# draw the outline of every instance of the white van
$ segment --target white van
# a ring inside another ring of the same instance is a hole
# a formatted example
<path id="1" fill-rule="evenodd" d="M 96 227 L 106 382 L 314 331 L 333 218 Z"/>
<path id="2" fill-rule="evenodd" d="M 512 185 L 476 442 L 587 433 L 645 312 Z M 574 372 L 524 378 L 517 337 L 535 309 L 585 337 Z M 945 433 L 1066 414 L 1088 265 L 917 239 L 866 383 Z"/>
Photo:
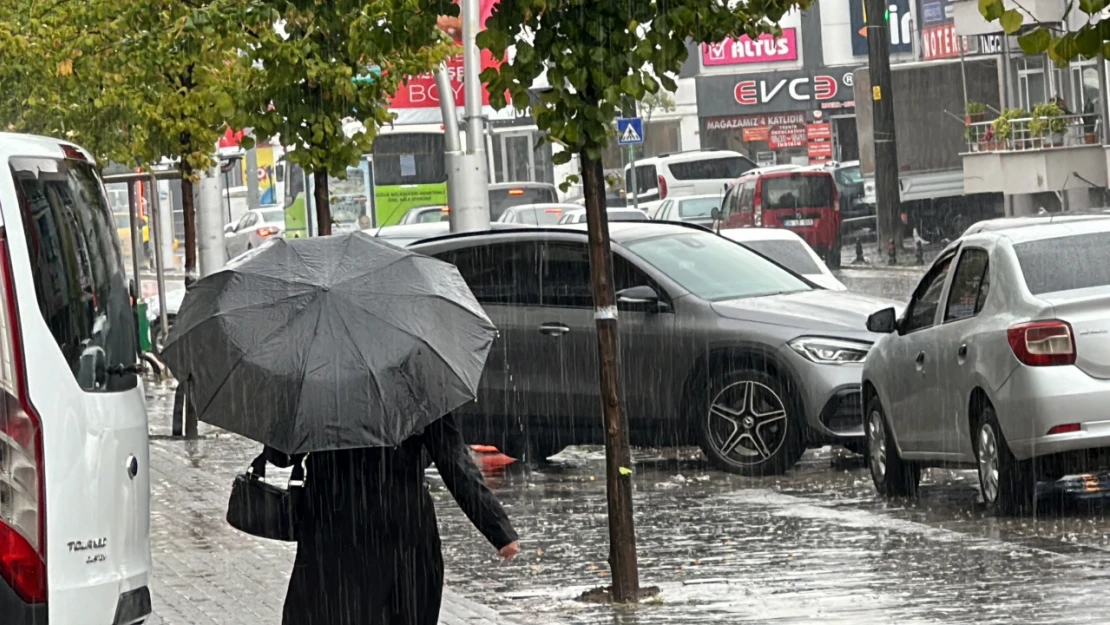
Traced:
<path id="1" fill-rule="evenodd" d="M 734 181 L 747 171 L 756 167 L 755 163 L 745 156 L 737 152 L 712 149 L 705 149 L 696 151 L 663 154 L 659 156 L 636 161 L 635 188 L 632 184 L 631 165 L 625 165 L 625 187 L 628 191 L 627 206 L 633 206 L 633 189 L 637 197 L 639 209 L 650 212 L 659 203 L 667 198 L 709 194 L 722 196 L 726 185 Z"/>
<path id="2" fill-rule="evenodd" d="M 2 625 L 130 625 L 144 621 L 151 614 L 149 529 L 150 509 L 148 426 L 142 384 L 138 375 L 138 341 L 134 316 L 111 209 L 90 155 L 76 146 L 51 139 L 0 133 L 0 395 L 0 615 Z"/>

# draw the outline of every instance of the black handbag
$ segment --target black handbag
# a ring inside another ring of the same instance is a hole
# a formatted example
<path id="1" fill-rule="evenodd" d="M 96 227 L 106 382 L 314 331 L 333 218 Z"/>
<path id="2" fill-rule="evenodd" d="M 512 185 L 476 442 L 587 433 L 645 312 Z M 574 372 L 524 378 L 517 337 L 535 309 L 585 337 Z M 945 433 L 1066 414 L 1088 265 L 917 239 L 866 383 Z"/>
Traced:
<path id="1" fill-rule="evenodd" d="M 230 525 L 241 531 L 256 537 L 295 543 L 298 537 L 297 509 L 304 482 L 304 469 L 301 461 L 295 462 L 287 489 L 270 483 L 265 480 L 266 460 L 264 452 L 252 462 L 246 473 L 236 476 L 228 505 L 227 520 Z"/>

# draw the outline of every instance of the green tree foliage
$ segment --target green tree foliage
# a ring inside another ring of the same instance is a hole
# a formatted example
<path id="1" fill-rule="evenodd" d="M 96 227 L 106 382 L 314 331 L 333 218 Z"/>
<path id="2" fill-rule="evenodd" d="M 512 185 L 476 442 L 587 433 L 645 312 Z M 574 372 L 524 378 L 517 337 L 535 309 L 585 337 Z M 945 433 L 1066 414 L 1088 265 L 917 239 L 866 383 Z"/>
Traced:
<path id="1" fill-rule="evenodd" d="M 1062 30 L 1059 23 L 1041 24 L 1018 36 L 1018 42 L 1023 52 L 1028 55 L 1047 54 L 1054 62 L 1063 67 L 1080 58 L 1093 59 L 1099 57 L 1110 57 L 1110 21 L 1102 19 L 1102 13 L 1110 4 L 1110 0 L 1069 0 L 1065 10 L 1065 22 L 1081 13 L 1084 17 L 1083 24 L 1073 31 Z M 1021 8 L 1007 9 L 1002 0 L 979 0 L 979 11 L 987 21 L 998 21 L 1006 34 L 1015 34 L 1025 26 L 1028 16 Z"/>
<path id="2" fill-rule="evenodd" d="M 259 34 L 258 44 L 249 50 L 249 59 L 264 70 L 256 73 L 249 89 L 250 120 L 257 136 L 280 136 L 283 144 L 295 148 L 286 157 L 314 175 L 317 220 L 322 234 L 330 233 L 330 215 L 327 182 L 329 172 L 340 178 L 368 152 L 379 127 L 392 121 L 387 104 L 405 77 L 431 72 L 454 51 L 435 25 L 439 14 L 457 14 L 458 10 L 449 0 L 333 0 L 325 3 L 314 0 L 266 0 L 272 8 L 273 22 L 282 24 L 281 29 Z M 361 129 L 344 128 L 344 120 L 359 120 Z"/>

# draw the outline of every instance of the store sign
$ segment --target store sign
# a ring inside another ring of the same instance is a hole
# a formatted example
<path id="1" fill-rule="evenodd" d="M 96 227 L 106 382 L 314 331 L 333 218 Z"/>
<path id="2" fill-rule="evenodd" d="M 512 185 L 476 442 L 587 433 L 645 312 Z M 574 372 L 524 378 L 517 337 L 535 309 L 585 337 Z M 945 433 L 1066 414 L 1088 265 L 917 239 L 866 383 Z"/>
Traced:
<path id="1" fill-rule="evenodd" d="M 808 155 L 811 161 L 822 162 L 829 160 L 833 157 L 833 145 L 831 141 L 817 141 L 808 143 Z"/>
<path id="2" fill-rule="evenodd" d="M 963 53 L 967 53 L 967 46 L 966 39 L 957 35 L 955 25 L 951 23 L 937 26 L 927 27 L 922 30 L 922 52 L 925 60 L 951 58 L 960 56 L 962 45 Z"/>
<path id="3" fill-rule="evenodd" d="M 784 28 L 782 37 L 776 38 L 766 33 L 754 40 L 747 36 L 732 38 L 716 44 L 702 44 L 702 61 L 704 66 L 724 66 L 757 63 L 770 63 L 796 60 L 798 56 L 797 41 L 797 31 L 793 28 Z"/>
<path id="4" fill-rule="evenodd" d="M 838 81 L 833 77 L 825 75 L 811 77 L 801 77 L 790 80 L 785 78 L 749 80 L 739 81 L 734 90 L 734 97 L 739 104 L 747 106 L 770 103 L 777 97 L 782 96 L 800 102 L 830 100 L 836 97 L 838 90 Z"/>
<path id="5" fill-rule="evenodd" d="M 805 124 L 781 124 L 770 127 L 767 142 L 770 149 L 774 150 L 786 148 L 792 148 L 805 146 L 807 141 L 807 133 Z"/>
<path id="6" fill-rule="evenodd" d="M 890 35 L 889 52 L 894 53 L 912 52 L 912 16 L 909 5 L 909 0 L 890 0 L 887 7 L 889 15 L 888 28 Z M 870 17 L 866 11 L 865 4 L 866 0 L 850 0 L 850 21 L 852 48 L 854 56 L 864 56 L 868 54 L 867 33 L 866 26 Z M 884 16 L 876 16 L 881 20 Z"/>
<path id="7" fill-rule="evenodd" d="M 831 139 L 831 125 L 828 123 L 817 123 L 807 125 L 807 139 L 811 141 L 816 140 L 820 140 Z"/>
<path id="8" fill-rule="evenodd" d="M 715 131 L 739 129 L 748 130 L 768 129 L 773 125 L 796 124 L 805 124 L 807 115 L 803 112 L 794 113 L 735 116 L 708 120 L 706 124 L 707 131 Z"/>

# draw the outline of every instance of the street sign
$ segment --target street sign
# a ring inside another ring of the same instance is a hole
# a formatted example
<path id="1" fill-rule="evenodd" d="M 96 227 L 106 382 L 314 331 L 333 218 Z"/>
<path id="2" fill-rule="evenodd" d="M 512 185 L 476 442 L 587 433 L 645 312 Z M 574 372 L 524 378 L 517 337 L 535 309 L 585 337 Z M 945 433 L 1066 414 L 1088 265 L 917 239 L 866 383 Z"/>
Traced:
<path id="1" fill-rule="evenodd" d="M 637 117 L 635 118 L 623 118 L 617 120 L 618 138 L 619 145 L 634 145 L 644 143 L 643 120 Z"/>

